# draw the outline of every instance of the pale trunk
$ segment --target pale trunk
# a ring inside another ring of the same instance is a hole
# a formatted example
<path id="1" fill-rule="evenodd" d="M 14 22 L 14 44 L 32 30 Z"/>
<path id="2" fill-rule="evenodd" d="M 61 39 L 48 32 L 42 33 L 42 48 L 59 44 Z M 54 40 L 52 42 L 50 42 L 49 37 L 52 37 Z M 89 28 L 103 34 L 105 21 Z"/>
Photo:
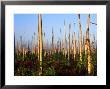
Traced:
<path id="1" fill-rule="evenodd" d="M 36 50 L 35 39 L 35 32 L 34 34 L 34 55 Z"/>
<path id="2" fill-rule="evenodd" d="M 70 59 L 70 31 L 71 25 L 69 23 L 69 31 L 68 42 L 68 62 Z"/>
<path id="3" fill-rule="evenodd" d="M 74 47 L 74 59 L 75 61 L 76 53 L 76 36 L 74 31 L 74 43 L 73 41 Z"/>
<path id="4" fill-rule="evenodd" d="M 23 46 L 23 60 L 24 62 L 25 51 Z"/>
<path id="5" fill-rule="evenodd" d="M 38 61 L 39 59 L 39 53 L 40 45 L 39 42 L 40 44 L 39 39 L 40 39 L 39 36 L 39 21 L 38 24 Z M 38 16 L 38 18 L 39 18 L 39 17 Z"/>
<path id="6" fill-rule="evenodd" d="M 80 41 L 79 46 L 80 56 L 80 60 L 82 64 L 82 32 L 80 19 L 80 13 L 78 16 L 79 29 L 79 41 Z"/>
<path id="7" fill-rule="evenodd" d="M 54 38 L 53 27 L 52 30 L 52 47 L 51 51 L 52 49 L 52 53 L 53 55 L 54 47 Z"/>
<path id="8" fill-rule="evenodd" d="M 40 45 L 40 50 L 39 48 L 40 54 L 40 59 L 39 57 L 40 61 L 39 59 L 40 63 L 40 68 L 39 75 L 43 74 L 42 73 L 42 50 L 43 46 L 42 42 L 43 44 L 42 39 L 42 17 L 43 16 L 39 15 L 38 19 L 39 23 L 38 21 L 39 25 L 39 33 Z"/>
<path id="9" fill-rule="evenodd" d="M 86 28 L 86 36 L 85 49 L 85 54 L 87 57 L 88 70 L 88 73 L 90 76 L 91 72 L 91 63 L 90 50 L 90 44 L 89 33 L 89 29 L 90 19 L 90 15 L 89 13 L 88 18 Z"/>
<path id="10" fill-rule="evenodd" d="M 66 58 L 66 28 L 65 19 L 64 21 L 64 54 Z"/>

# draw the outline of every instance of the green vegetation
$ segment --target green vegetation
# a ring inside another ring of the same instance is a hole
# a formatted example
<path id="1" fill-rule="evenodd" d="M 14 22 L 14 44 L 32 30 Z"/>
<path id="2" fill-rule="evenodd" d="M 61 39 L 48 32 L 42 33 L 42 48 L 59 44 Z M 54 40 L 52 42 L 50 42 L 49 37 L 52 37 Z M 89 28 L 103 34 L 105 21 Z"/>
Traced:
<path id="1" fill-rule="evenodd" d="M 68 75 L 73 76 L 79 76 L 83 75 L 84 76 L 88 75 L 87 67 L 87 63 L 86 56 L 85 56 L 83 51 L 83 54 L 82 59 L 82 63 L 80 62 L 80 58 L 78 54 L 77 55 L 75 60 L 77 61 L 73 61 L 72 56 L 70 56 L 71 61 L 70 59 L 69 64 L 68 66 L 68 61 L 63 54 L 64 53 L 59 52 L 61 53 L 55 53 L 50 56 L 46 54 L 47 58 L 45 57 L 43 61 L 43 69 L 42 76 L 70 76 Z M 16 53 L 15 60 L 16 58 L 15 63 L 15 75 L 18 76 L 38 76 L 39 74 L 39 66 L 40 68 L 39 62 L 36 56 L 35 55 L 30 53 L 31 54 L 27 54 L 24 58 L 23 60 L 22 55 L 23 54 L 17 55 Z M 92 53 L 91 54 L 91 58 L 92 70 L 91 75 L 96 76 L 97 74 L 97 54 L 96 50 Z"/>

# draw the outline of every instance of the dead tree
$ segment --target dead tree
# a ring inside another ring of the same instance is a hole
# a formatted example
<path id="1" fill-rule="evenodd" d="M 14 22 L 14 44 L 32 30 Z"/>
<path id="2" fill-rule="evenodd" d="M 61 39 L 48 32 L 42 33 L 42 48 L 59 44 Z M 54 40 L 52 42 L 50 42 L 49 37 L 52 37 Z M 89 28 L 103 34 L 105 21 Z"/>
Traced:
<path id="1" fill-rule="evenodd" d="M 90 49 L 90 44 L 89 31 L 90 18 L 90 13 L 88 16 L 86 28 L 86 35 L 85 48 L 85 55 L 87 56 L 87 60 L 88 72 L 89 76 L 91 73 L 91 62 Z"/>
<path id="2" fill-rule="evenodd" d="M 68 41 L 68 63 L 70 59 L 70 34 L 71 24 L 69 24 L 69 30 Z"/>
<path id="3" fill-rule="evenodd" d="M 63 53 L 65 56 L 66 58 L 66 24 L 64 19 L 64 46 L 63 44 L 64 48 L 63 46 L 64 50 L 64 53 Z"/>
<path id="4" fill-rule="evenodd" d="M 75 62 L 76 54 L 76 35 L 74 31 L 74 39 L 73 43 L 74 47 L 73 46 L 74 52 L 74 60 Z"/>
<path id="5" fill-rule="evenodd" d="M 40 13 L 38 16 L 38 30 L 39 40 L 38 44 L 39 42 L 39 47 L 38 48 L 39 52 L 39 56 L 40 68 L 39 75 L 43 74 L 42 73 L 42 59 L 43 53 L 42 52 L 43 48 L 42 35 L 42 17 Z"/>
<path id="6" fill-rule="evenodd" d="M 79 31 L 79 43 L 80 41 L 79 46 L 80 57 L 80 61 L 82 64 L 82 31 L 80 19 L 80 14 L 78 14 L 78 19 Z"/>

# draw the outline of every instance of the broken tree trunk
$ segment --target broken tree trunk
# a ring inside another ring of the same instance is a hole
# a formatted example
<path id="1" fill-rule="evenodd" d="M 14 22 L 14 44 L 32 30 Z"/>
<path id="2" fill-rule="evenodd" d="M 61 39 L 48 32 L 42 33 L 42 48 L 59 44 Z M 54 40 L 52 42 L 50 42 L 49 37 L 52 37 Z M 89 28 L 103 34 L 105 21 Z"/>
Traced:
<path id="1" fill-rule="evenodd" d="M 71 24 L 69 24 L 69 31 L 68 42 L 68 63 L 70 59 L 70 34 Z"/>
<path id="2" fill-rule="evenodd" d="M 64 21 L 64 46 L 63 44 L 64 48 L 63 46 L 64 50 L 64 54 L 66 58 L 66 28 L 65 19 Z"/>
<path id="3" fill-rule="evenodd" d="M 74 39 L 73 43 L 74 47 L 73 46 L 74 52 L 74 60 L 75 62 L 76 52 L 76 36 L 74 31 Z"/>
<path id="4" fill-rule="evenodd" d="M 38 24 L 39 36 L 39 56 L 40 68 L 39 75 L 43 74 L 42 73 L 42 55 L 43 57 L 42 52 L 43 48 L 42 35 L 42 16 L 41 15 L 42 14 L 38 15 Z"/>
<path id="5" fill-rule="evenodd" d="M 90 50 L 90 44 L 89 31 L 90 18 L 90 14 L 89 13 L 88 18 L 86 28 L 86 35 L 85 48 L 85 54 L 87 57 L 87 61 L 88 71 L 88 75 L 92 74 L 91 73 L 91 63 Z"/>
<path id="6" fill-rule="evenodd" d="M 38 61 L 40 57 L 39 53 L 40 55 L 40 50 L 39 52 L 40 47 L 40 43 L 39 32 L 39 20 L 38 23 Z M 38 18 L 39 18 L 39 17 L 38 16 Z"/>
<path id="7" fill-rule="evenodd" d="M 34 31 L 34 39 L 33 37 L 34 41 L 34 54 L 36 54 L 35 51 L 36 53 L 36 48 L 35 39 L 35 35 L 36 35 Z"/>
<path id="8" fill-rule="evenodd" d="M 82 64 L 82 31 L 80 19 L 80 14 L 78 14 L 78 18 L 79 30 L 79 42 L 80 40 L 79 44 L 80 48 L 79 46 L 80 56 L 80 61 Z"/>
<path id="9" fill-rule="evenodd" d="M 25 50 L 23 46 L 23 48 L 23 53 L 22 51 L 23 55 L 23 60 L 24 62 Z"/>
<path id="10" fill-rule="evenodd" d="M 53 55 L 54 49 L 54 38 L 53 27 L 52 29 L 52 48 L 51 49 Z"/>

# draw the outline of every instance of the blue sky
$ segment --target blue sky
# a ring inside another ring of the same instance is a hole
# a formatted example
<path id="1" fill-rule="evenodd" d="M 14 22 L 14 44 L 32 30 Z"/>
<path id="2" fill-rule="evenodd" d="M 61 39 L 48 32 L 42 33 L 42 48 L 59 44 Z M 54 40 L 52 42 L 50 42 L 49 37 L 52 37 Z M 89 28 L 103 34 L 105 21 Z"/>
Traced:
<path id="1" fill-rule="evenodd" d="M 68 37 L 69 25 L 70 23 L 71 25 L 71 31 L 70 29 L 71 37 L 72 37 L 73 32 L 76 32 L 76 36 L 78 39 L 78 34 L 79 30 L 78 25 L 78 15 L 76 14 L 43 14 L 42 17 L 42 25 L 43 33 L 44 31 L 46 35 L 45 40 L 47 40 L 51 42 L 52 30 L 52 26 L 53 28 L 55 39 L 55 40 L 62 39 L 63 39 L 64 25 L 64 18 L 66 22 L 66 33 Z M 14 17 L 14 28 L 16 40 L 19 40 L 20 38 L 20 36 L 22 36 L 24 40 L 32 40 L 32 37 L 35 31 L 36 35 L 38 31 L 38 14 L 15 14 Z M 87 18 L 88 14 L 80 14 L 81 23 L 82 27 L 82 31 L 84 37 L 85 35 L 86 30 Z M 96 37 L 97 31 L 97 26 L 93 24 L 90 24 L 90 38 L 93 39 L 93 33 Z M 90 14 L 91 19 L 90 20 L 91 22 L 96 23 L 97 23 L 97 15 L 95 14 Z M 60 34 L 60 30 L 61 28 L 61 32 Z M 75 22 L 75 26 L 74 24 Z"/>

